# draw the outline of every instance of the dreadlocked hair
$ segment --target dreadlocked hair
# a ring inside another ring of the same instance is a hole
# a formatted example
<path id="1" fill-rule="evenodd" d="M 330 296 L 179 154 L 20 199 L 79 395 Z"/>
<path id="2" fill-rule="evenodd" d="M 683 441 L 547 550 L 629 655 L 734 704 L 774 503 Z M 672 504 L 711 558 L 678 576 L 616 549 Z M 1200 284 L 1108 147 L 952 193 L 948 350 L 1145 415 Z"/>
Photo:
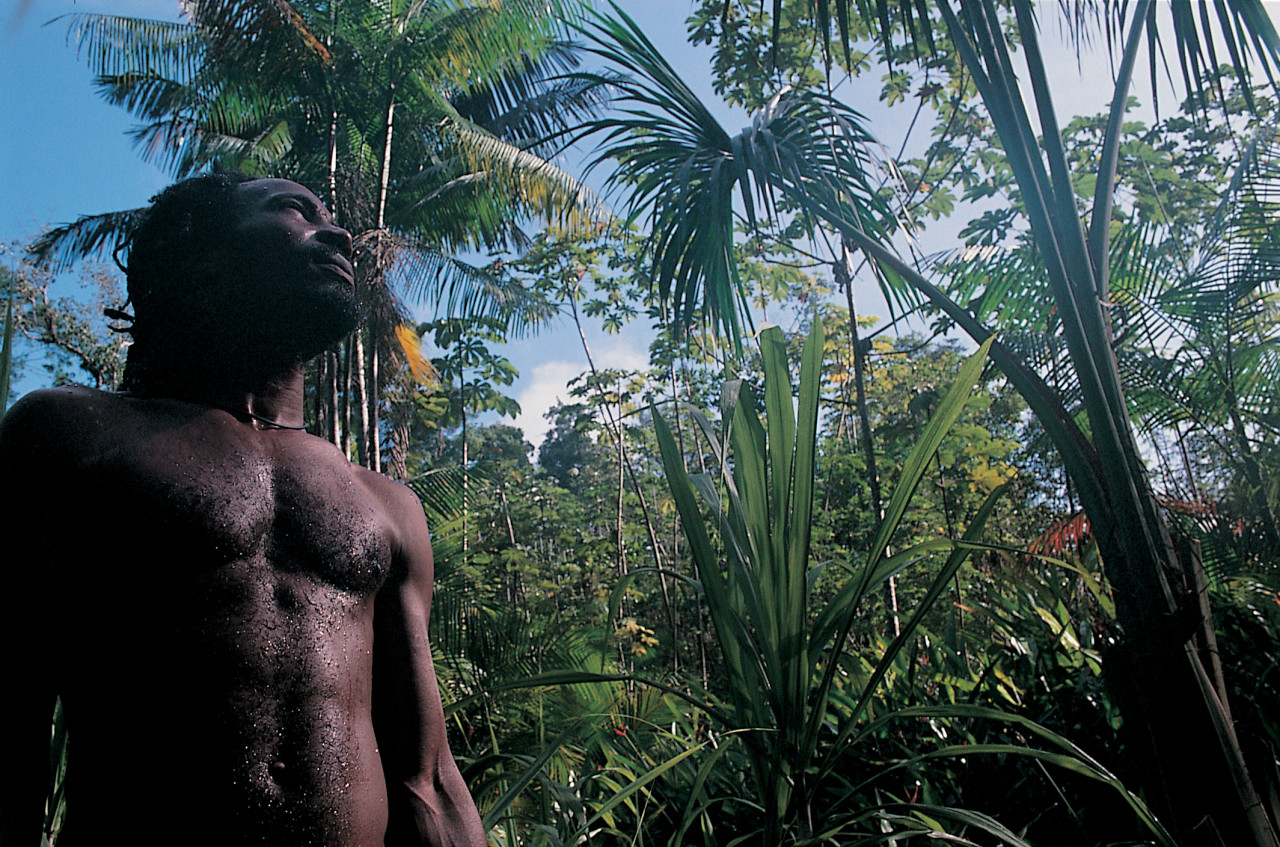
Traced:
<path id="1" fill-rule="evenodd" d="M 127 258 L 122 266 L 126 273 L 128 297 L 133 309 L 133 321 L 127 332 L 133 337 L 122 382 L 123 389 L 135 391 L 143 387 L 154 369 L 158 341 L 167 326 L 170 333 L 178 313 L 175 308 L 190 296 L 201 277 L 200 271 L 218 248 L 226 244 L 227 234 L 234 225 L 235 191 L 238 186 L 258 178 L 235 173 L 215 173 L 195 177 L 173 184 L 152 198 L 152 205 L 129 239 Z"/>

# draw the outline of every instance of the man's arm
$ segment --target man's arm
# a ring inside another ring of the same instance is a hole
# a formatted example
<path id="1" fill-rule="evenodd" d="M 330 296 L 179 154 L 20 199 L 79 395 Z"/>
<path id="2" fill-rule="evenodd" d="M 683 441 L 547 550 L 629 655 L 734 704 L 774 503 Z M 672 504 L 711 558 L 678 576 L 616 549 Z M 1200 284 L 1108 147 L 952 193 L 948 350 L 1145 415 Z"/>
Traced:
<path id="1" fill-rule="evenodd" d="M 392 575 L 377 596 L 374 615 L 373 718 L 388 789 L 389 817 L 386 847 L 430 845 L 436 847 L 483 847 L 487 841 L 479 815 L 448 747 L 445 722 L 428 640 L 428 623 L 433 581 L 433 559 L 425 520 L 420 503 L 408 490 L 396 485 L 392 507 L 400 538 L 400 548 Z"/>
<path id="2" fill-rule="evenodd" d="M 0 727 L 0 847 L 35 847 L 39 844 L 49 775 L 50 735 L 54 698 L 53 651 L 48 639 L 61 627 L 51 607 L 51 528 L 46 526 L 52 487 L 47 481 L 50 468 L 41 464 L 49 460 L 50 438 L 57 428 L 48 417 L 54 411 L 39 397 L 30 396 L 14 406 L 0 425 L 0 478 L 11 495 L 6 508 L 6 550 L 3 574 L 7 602 L 0 616 L 0 644 L 4 647 L 5 717 Z"/>

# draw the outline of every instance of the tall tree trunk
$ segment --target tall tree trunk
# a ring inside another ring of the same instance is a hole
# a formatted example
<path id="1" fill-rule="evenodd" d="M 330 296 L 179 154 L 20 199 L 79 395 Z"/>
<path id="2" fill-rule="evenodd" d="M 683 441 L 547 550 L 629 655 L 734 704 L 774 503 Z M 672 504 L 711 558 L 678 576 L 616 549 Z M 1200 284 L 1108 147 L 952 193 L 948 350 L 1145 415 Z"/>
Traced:
<path id="1" fill-rule="evenodd" d="M 344 345 L 343 356 L 343 383 L 341 393 L 341 441 L 340 448 L 349 461 L 352 456 L 351 431 L 352 357 L 355 334 L 348 337 Z"/>
<path id="2" fill-rule="evenodd" d="M 354 338 L 354 345 L 355 361 L 352 369 L 355 377 L 355 393 L 354 404 L 359 410 L 360 427 L 357 442 L 361 450 L 360 461 L 364 466 L 369 467 L 368 441 L 370 429 L 369 424 L 364 338 L 364 331 L 356 331 Z"/>
<path id="3" fill-rule="evenodd" d="M 856 406 L 859 423 L 860 442 L 866 464 L 872 507 L 877 526 L 884 520 L 883 503 L 865 388 L 865 360 L 866 350 L 860 338 L 849 263 L 850 253 L 848 245 L 842 239 L 840 259 L 832 265 L 837 284 L 844 288 L 846 295 L 855 379 Z M 885 603 L 890 612 L 891 624 L 895 638 L 902 634 L 896 589 L 896 577 L 890 576 L 885 583 Z"/>
<path id="4" fill-rule="evenodd" d="M 370 376 L 367 392 L 365 419 L 366 429 L 366 466 L 377 472 L 381 472 L 380 415 L 380 385 L 379 362 L 380 339 L 373 336 L 370 354 Z M 385 137 L 381 166 L 379 190 L 376 218 L 376 227 L 380 232 L 386 227 L 386 212 L 392 151 L 395 105 L 395 84 L 391 83 L 385 120 Z M 387 285 L 386 269 L 379 265 L 375 279 L 377 285 Z"/>
<path id="5" fill-rule="evenodd" d="M 465 377 L 465 367 L 459 362 L 459 378 L 462 454 L 462 546 L 464 563 L 469 546 L 469 534 L 468 530 L 469 516 L 469 473 L 467 401 Z"/>
<path id="6" fill-rule="evenodd" d="M 626 461 L 624 443 L 621 438 L 616 438 L 618 468 L 616 504 L 616 542 L 617 546 L 616 561 L 617 574 L 620 580 L 627 575 L 625 548 L 624 525 L 624 502 L 626 471 Z M 621 391 L 619 387 L 619 406 L 621 406 Z"/>
<path id="7" fill-rule="evenodd" d="M 628 463 L 623 463 L 633 491 L 637 497 L 648 534 L 656 568 L 662 569 L 661 547 L 647 505 L 647 501 L 633 471 Z M 591 371 L 596 380 L 597 386 L 599 373 L 596 367 L 587 342 L 576 305 L 576 298 L 571 290 L 565 293 L 571 307 L 571 315 L 573 319 Z M 620 420 L 615 422 L 608 404 L 601 398 L 601 408 L 605 416 L 606 430 L 620 444 L 622 439 Z"/>
<path id="8" fill-rule="evenodd" d="M 331 440 L 333 427 L 332 410 L 328 402 L 329 398 L 327 389 L 329 384 L 331 373 L 330 352 L 326 350 L 319 356 L 314 364 L 315 382 L 315 412 L 316 434 L 323 439 Z"/>
<path id="9" fill-rule="evenodd" d="M 368 399 L 366 404 L 367 412 L 366 446 L 367 466 L 375 472 L 382 472 L 379 415 L 380 400 L 379 383 L 379 346 L 377 337 L 371 337 L 372 344 L 369 360 L 369 378 L 367 386 Z"/>
<path id="10" fill-rule="evenodd" d="M 381 230 L 385 227 L 385 215 L 388 191 L 392 151 L 392 143 L 395 106 L 395 84 L 391 83 L 385 121 L 385 131 L 384 146 L 381 164 L 379 192 L 376 220 L 376 227 Z"/>

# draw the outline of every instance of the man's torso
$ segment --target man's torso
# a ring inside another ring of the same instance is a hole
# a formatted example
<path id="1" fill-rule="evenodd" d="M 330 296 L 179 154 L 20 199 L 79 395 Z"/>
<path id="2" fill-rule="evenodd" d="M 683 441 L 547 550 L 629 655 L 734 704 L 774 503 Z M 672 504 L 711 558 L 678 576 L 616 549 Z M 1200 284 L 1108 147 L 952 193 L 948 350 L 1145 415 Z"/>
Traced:
<path id="1" fill-rule="evenodd" d="M 72 847 L 103 835 L 149 835 L 182 843 L 379 845 L 386 825 L 386 793 L 370 713 L 374 598 L 392 568 L 395 532 L 370 475 L 349 464 L 334 447 L 300 432 L 254 429 L 221 410 L 191 404 L 81 392 L 82 410 L 67 424 L 79 430 L 79 441 L 55 464 L 66 465 L 60 483 L 73 495 L 66 536 L 51 550 L 64 619 L 52 623 L 66 639 L 58 681 L 72 734 L 67 842 Z"/>

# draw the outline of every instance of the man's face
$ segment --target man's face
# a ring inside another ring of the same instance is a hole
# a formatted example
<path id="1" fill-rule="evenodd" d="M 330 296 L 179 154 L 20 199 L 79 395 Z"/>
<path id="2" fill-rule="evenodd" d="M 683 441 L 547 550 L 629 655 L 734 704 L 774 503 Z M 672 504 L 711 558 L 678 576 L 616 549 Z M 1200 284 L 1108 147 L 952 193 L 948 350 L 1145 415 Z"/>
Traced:
<path id="1" fill-rule="evenodd" d="M 220 296 L 231 300 L 228 311 L 237 311 L 242 330 L 249 335 L 311 356 L 348 333 L 358 324 L 351 238 L 347 231 L 337 226 L 319 199 L 304 186 L 283 179 L 261 179 L 236 186 L 236 223 L 226 240 L 227 252 L 220 258 L 222 282 Z"/>

